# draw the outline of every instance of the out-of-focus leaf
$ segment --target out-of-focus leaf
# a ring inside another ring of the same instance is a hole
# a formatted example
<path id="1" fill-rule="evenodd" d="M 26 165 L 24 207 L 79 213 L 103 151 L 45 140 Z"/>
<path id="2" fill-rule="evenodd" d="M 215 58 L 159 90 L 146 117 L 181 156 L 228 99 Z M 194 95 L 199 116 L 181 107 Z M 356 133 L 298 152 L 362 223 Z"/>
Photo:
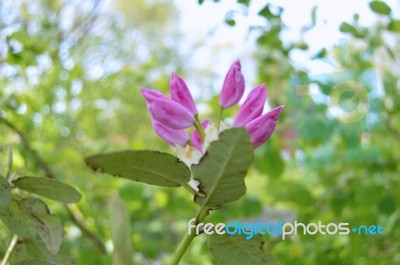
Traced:
<path id="1" fill-rule="evenodd" d="M 194 178 L 200 182 L 200 189 L 207 196 L 203 197 L 196 197 L 195 200 L 198 204 L 212 208 L 221 206 L 236 200 L 243 196 L 246 192 L 246 187 L 244 182 L 244 178 L 251 163 L 253 158 L 253 148 L 250 142 L 250 138 L 248 132 L 243 128 L 232 128 L 221 133 L 219 140 L 212 142 L 209 147 L 207 152 L 198 165 L 192 165 L 192 170 Z"/>
<path id="2" fill-rule="evenodd" d="M 239 0 L 236 2 L 243 4 L 248 7 L 251 1 L 252 0 Z"/>
<path id="3" fill-rule="evenodd" d="M 34 198 L 27 198 L 18 202 L 20 209 L 25 212 L 29 219 L 35 232 L 38 234 L 46 246 L 50 253 L 55 254 L 57 253 L 61 244 L 63 237 L 63 228 L 61 222 L 59 218 L 50 214 L 46 204 L 42 201 L 38 199 Z"/>
<path id="4" fill-rule="evenodd" d="M 22 177 L 13 181 L 13 184 L 18 188 L 30 192 L 58 201 L 66 203 L 73 203 L 78 202 L 81 198 L 81 194 L 73 187 L 54 179 L 38 177 Z"/>
<path id="5" fill-rule="evenodd" d="M 217 262 L 222 265 L 244 265 L 242 264 L 251 265 L 277 265 L 279 264 L 274 257 L 265 251 L 263 247 L 264 241 L 261 235 L 256 235 L 246 241 L 246 235 L 234 235 L 224 234 L 222 235 L 214 234 L 209 237 L 208 244 L 209 251 Z"/>
<path id="6" fill-rule="evenodd" d="M 178 187 L 187 183 L 190 179 L 190 172 L 188 167 L 176 157 L 169 154 L 156 151 L 151 151 L 145 150 L 143 151 L 123 151 L 96 155 L 86 158 L 86 164 L 93 170 L 111 174 L 115 176 L 154 185 L 170 187 Z"/>
<path id="7" fill-rule="evenodd" d="M 26 235 L 30 232 L 31 228 L 31 225 L 26 215 L 18 206 L 17 202 L 13 200 L 8 206 L 4 206 L 0 205 L 0 218 L 1 220 L 7 227 L 12 233 L 16 234 L 21 237 Z"/>
<path id="8" fill-rule="evenodd" d="M 110 207 L 110 219 L 112 238 L 114 248 L 113 259 L 113 265 L 132 265 L 133 255 L 133 250 L 131 237 L 132 233 L 130 225 L 129 216 L 128 211 L 124 203 L 118 195 L 114 195 L 111 200 Z"/>
<path id="9" fill-rule="evenodd" d="M 25 240 L 18 242 L 14 249 L 10 260 L 11 264 L 16 264 L 16 262 L 25 261 L 42 261 L 51 262 L 51 264 L 73 265 L 72 264 L 70 255 L 66 256 L 59 254 L 55 255 L 49 252 L 46 247 L 42 242 L 35 240 L 29 240 L 25 239 Z"/>
<path id="10" fill-rule="evenodd" d="M 11 202 L 11 187 L 6 179 L 0 176 L 0 205 L 4 206 L 8 206 Z"/>
<path id="11" fill-rule="evenodd" d="M 352 25 L 346 22 L 344 22 L 340 25 L 339 29 L 341 32 L 350 33 L 354 35 L 357 33 L 357 29 Z"/>
<path id="12" fill-rule="evenodd" d="M 389 15 L 391 13 L 391 9 L 385 2 L 381 1 L 371 1 L 369 5 L 372 11 L 373 11 L 378 14 L 385 15 Z"/>
<path id="13" fill-rule="evenodd" d="M 389 31 L 396 32 L 400 32 L 400 20 L 393 20 L 388 24 L 387 28 Z"/>
<path id="14" fill-rule="evenodd" d="M 270 141 L 263 147 L 256 150 L 255 161 L 255 165 L 258 170 L 269 175 L 271 177 L 276 178 L 281 176 L 284 170 L 285 164 L 282 158 L 278 149 L 273 146 L 272 141 Z"/>

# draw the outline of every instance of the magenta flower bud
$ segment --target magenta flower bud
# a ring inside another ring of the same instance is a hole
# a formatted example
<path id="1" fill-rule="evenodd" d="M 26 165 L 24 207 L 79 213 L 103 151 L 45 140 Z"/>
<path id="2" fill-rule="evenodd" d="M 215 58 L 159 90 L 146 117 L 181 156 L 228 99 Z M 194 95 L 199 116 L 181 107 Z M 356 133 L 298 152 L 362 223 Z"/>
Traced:
<path id="1" fill-rule="evenodd" d="M 193 146 L 197 148 L 199 151 L 203 153 L 203 151 L 201 139 L 198 131 L 195 129 L 192 133 L 191 138 Z M 201 127 L 205 130 L 207 127 L 211 122 L 210 120 L 204 120 L 201 125 L 203 126 Z"/>
<path id="2" fill-rule="evenodd" d="M 219 101 L 220 105 L 224 108 L 228 108 L 233 106 L 238 103 L 243 95 L 244 91 L 244 79 L 241 70 L 240 60 L 236 60 L 231 66 L 225 78 L 220 97 Z"/>
<path id="3" fill-rule="evenodd" d="M 143 96 L 148 103 L 152 101 L 155 98 L 162 98 L 167 99 L 167 97 L 162 93 L 158 91 L 149 89 L 147 88 L 142 87 L 141 90 L 141 92 Z"/>
<path id="4" fill-rule="evenodd" d="M 267 141 L 271 136 L 274 131 L 275 127 L 281 111 L 284 106 L 282 105 L 255 119 L 244 125 L 245 129 L 249 132 L 252 143 L 255 149 Z"/>
<path id="5" fill-rule="evenodd" d="M 158 136 L 164 140 L 169 144 L 173 146 L 179 145 L 184 146 L 185 146 L 189 139 L 189 137 L 188 133 L 184 130 L 174 130 L 167 127 L 162 124 L 154 119 L 155 118 L 151 117 L 151 120 L 154 131 L 156 132 Z"/>
<path id="6" fill-rule="evenodd" d="M 190 111 L 193 115 L 197 115 L 198 113 L 197 109 L 192 96 L 186 84 L 183 79 L 182 79 L 174 73 L 172 73 L 172 76 L 170 82 L 170 92 L 172 100 L 173 100 L 179 103 Z"/>
<path id="7" fill-rule="evenodd" d="M 233 127 L 239 127 L 244 125 L 258 117 L 262 114 L 266 98 L 267 92 L 266 94 L 265 84 L 261 84 L 253 89 L 249 94 L 242 106 L 240 107 L 238 112 L 235 118 L 233 123 Z"/>
<path id="8" fill-rule="evenodd" d="M 148 103 L 148 108 L 153 118 L 159 122 L 163 125 L 172 129 L 177 130 L 185 129 L 191 127 L 194 123 L 194 117 L 192 113 L 180 104 L 170 99 L 159 97 L 151 97 L 151 99 Z"/>

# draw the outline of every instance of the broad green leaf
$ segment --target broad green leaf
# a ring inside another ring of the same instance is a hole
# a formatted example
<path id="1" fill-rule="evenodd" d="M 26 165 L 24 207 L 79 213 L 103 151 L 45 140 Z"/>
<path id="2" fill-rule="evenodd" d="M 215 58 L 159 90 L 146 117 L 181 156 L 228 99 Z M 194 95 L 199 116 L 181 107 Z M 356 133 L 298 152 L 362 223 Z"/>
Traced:
<path id="1" fill-rule="evenodd" d="M 389 31 L 396 32 L 400 32 L 400 20 L 393 20 L 388 24 L 387 28 Z"/>
<path id="2" fill-rule="evenodd" d="M 196 197 L 195 200 L 198 204 L 212 208 L 221 206 L 236 200 L 243 196 L 246 192 L 246 187 L 244 181 L 245 176 L 253 158 L 253 148 L 251 144 L 249 135 L 244 128 L 233 128 L 220 133 L 220 139 L 211 143 L 206 154 L 201 160 L 199 164 L 192 166 L 193 177 L 200 182 L 200 189 L 207 196 L 203 197 Z"/>
<path id="3" fill-rule="evenodd" d="M 11 232 L 18 235 L 19 236 L 23 236 L 27 235 L 30 231 L 31 229 L 31 225 L 26 215 L 18 206 L 17 202 L 14 199 L 8 206 L 4 206 L 0 205 L 0 218 L 1 220 L 7 227 Z"/>
<path id="4" fill-rule="evenodd" d="M 381 1 L 371 1 L 369 5 L 372 11 L 373 11 L 378 14 L 385 15 L 389 15 L 391 13 L 391 9 L 385 2 Z"/>
<path id="5" fill-rule="evenodd" d="M 46 204 L 39 199 L 33 198 L 27 198 L 18 202 L 20 209 L 25 212 L 29 219 L 35 232 L 39 235 L 49 251 L 53 254 L 57 253 L 61 244 L 63 237 L 63 228 L 61 222 L 59 218 L 50 214 Z"/>
<path id="6" fill-rule="evenodd" d="M 30 192 L 58 201 L 66 203 L 73 203 L 78 202 L 81 198 L 81 194 L 74 188 L 66 184 L 54 179 L 39 177 L 22 177 L 17 179 L 12 183 L 18 188 Z"/>
<path id="7" fill-rule="evenodd" d="M 113 257 L 113 265 L 132 265 L 133 257 L 133 252 L 132 241 L 131 237 L 132 233 L 130 225 L 129 214 L 127 209 L 123 201 L 118 195 L 114 195 L 111 200 L 110 207 L 110 220 L 112 239 L 113 244 L 114 248 Z"/>
<path id="8" fill-rule="evenodd" d="M 11 187 L 6 179 L 0 176 L 0 205 L 4 206 L 8 206 L 11 202 Z"/>
<path id="9" fill-rule="evenodd" d="M 33 240 L 26 240 L 18 242 L 13 251 L 12 255 L 10 259 L 11 264 L 17 264 L 17 263 L 22 261 L 27 262 L 27 261 L 32 262 L 34 261 L 49 262 L 53 264 L 72 265 L 71 258 L 70 256 L 66 256 L 61 254 L 54 255 L 49 252 L 46 247 L 41 241 Z M 18 264 L 23 264 L 25 263 L 18 263 Z M 45 263 L 48 264 L 50 263 Z"/>
<path id="10" fill-rule="evenodd" d="M 190 179 L 190 172 L 188 167 L 176 157 L 169 154 L 156 151 L 142 150 L 144 151 L 132 151 L 123 151 L 96 155 L 86 158 L 86 164 L 94 170 L 110 174 L 119 177 L 154 185 L 170 187 L 178 187 L 187 183 Z"/>
<path id="11" fill-rule="evenodd" d="M 251 265 L 277 265 L 279 264 L 273 256 L 272 256 L 263 249 L 264 242 L 261 235 L 256 235 L 247 241 L 246 235 L 234 235 L 224 234 L 222 235 L 214 234 L 209 237 L 208 244 L 209 251 L 217 262 L 221 265 L 244 265 L 242 264 Z"/>

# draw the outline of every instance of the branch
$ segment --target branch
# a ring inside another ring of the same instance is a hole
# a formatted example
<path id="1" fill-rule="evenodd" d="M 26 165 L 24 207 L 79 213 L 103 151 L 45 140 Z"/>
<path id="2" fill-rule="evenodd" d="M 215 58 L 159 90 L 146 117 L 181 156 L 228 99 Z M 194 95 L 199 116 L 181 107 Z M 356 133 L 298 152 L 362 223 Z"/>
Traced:
<path id="1" fill-rule="evenodd" d="M 40 168 L 45 172 L 45 176 L 48 178 L 56 179 L 55 175 L 51 169 L 48 165 L 40 156 L 36 150 L 32 148 L 26 136 L 19 129 L 15 127 L 15 125 L 5 118 L 0 116 L 0 122 L 7 126 L 10 129 L 19 136 L 24 147 L 32 156 Z M 104 245 L 101 240 L 86 227 L 83 220 L 75 214 L 69 205 L 64 204 L 64 208 L 65 208 L 72 223 L 78 227 L 81 231 L 83 235 L 89 238 L 93 244 L 97 249 L 99 251 L 104 254 L 106 253 L 106 249 Z"/>

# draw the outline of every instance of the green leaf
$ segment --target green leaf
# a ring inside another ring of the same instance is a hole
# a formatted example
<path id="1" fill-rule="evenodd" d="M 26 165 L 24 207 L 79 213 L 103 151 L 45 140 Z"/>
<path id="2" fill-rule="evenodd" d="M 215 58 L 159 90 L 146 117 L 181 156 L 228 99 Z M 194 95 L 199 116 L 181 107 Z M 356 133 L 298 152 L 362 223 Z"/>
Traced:
<path id="1" fill-rule="evenodd" d="M 5 224 L 10 231 L 15 234 L 22 237 L 26 235 L 30 232 L 31 226 L 31 225 L 25 214 L 18 206 L 17 202 L 14 199 L 7 207 L 5 206 L 0 205 L 0 217 L 1 221 Z"/>
<path id="2" fill-rule="evenodd" d="M 232 128 L 221 133 L 219 140 L 212 142 L 209 147 L 207 152 L 201 160 L 199 164 L 192 166 L 193 177 L 200 182 L 200 188 L 205 197 L 196 197 L 195 200 L 198 204 L 212 208 L 221 206 L 236 200 L 243 196 L 246 192 L 246 187 L 244 181 L 245 176 L 253 158 L 253 148 L 250 142 L 250 138 L 248 132 L 243 128 Z"/>
<path id="3" fill-rule="evenodd" d="M 242 4 L 248 7 L 250 3 L 251 0 L 238 0 L 237 2 Z"/>
<path id="4" fill-rule="evenodd" d="M 81 194 L 74 188 L 66 184 L 54 179 L 39 177 L 22 177 L 17 179 L 12 183 L 18 188 L 30 192 L 58 201 L 66 203 L 73 203 L 78 202 L 81 198 Z"/>
<path id="5" fill-rule="evenodd" d="M 53 254 L 57 253 L 61 244 L 63 237 L 63 228 L 61 222 L 59 218 L 50 214 L 47 206 L 44 202 L 39 199 L 33 198 L 27 198 L 18 202 L 20 209 L 25 212 L 29 219 L 35 232 L 39 235 L 49 251 Z"/>
<path id="6" fill-rule="evenodd" d="M 400 32 L 400 20 L 393 20 L 388 24 L 387 28 L 389 31 L 396 32 Z"/>
<path id="7" fill-rule="evenodd" d="M 133 250 L 131 237 L 132 233 L 130 225 L 129 214 L 127 209 L 124 203 L 118 195 L 114 195 L 111 200 L 110 207 L 110 219 L 112 239 L 113 244 L 114 248 L 113 257 L 113 265 L 132 265 L 133 255 Z"/>
<path id="8" fill-rule="evenodd" d="M 142 150 L 144 151 L 123 151 L 96 155 L 86 158 L 86 164 L 92 169 L 119 177 L 154 185 L 170 187 L 178 187 L 187 183 L 190 179 L 190 172 L 188 167 L 175 156 L 165 153 L 154 151 Z"/>
<path id="9" fill-rule="evenodd" d="M 263 249 L 264 242 L 262 236 L 260 235 L 253 236 L 250 240 L 246 240 L 246 235 L 234 235 L 224 234 L 222 235 L 214 234 L 209 237 L 208 243 L 208 247 L 210 252 L 216 261 L 221 265 L 240 265 L 244 264 L 249 265 L 277 265 L 279 264 L 273 256 L 272 256 Z"/>
<path id="10" fill-rule="evenodd" d="M 11 203 L 11 187 L 8 182 L 5 178 L 0 176 L 0 205 L 7 206 Z"/>
<path id="11" fill-rule="evenodd" d="M 357 29 L 352 25 L 346 22 L 343 22 L 340 26 L 339 30 L 342 32 L 349 33 L 353 34 L 354 36 L 357 32 Z"/>
<path id="12" fill-rule="evenodd" d="M 51 262 L 46 264 L 53 264 L 72 265 L 70 256 L 65 256 L 58 254 L 59 255 L 54 255 L 49 252 L 46 247 L 41 241 L 33 240 L 29 240 L 25 239 L 25 240 L 18 242 L 13 251 L 12 255 L 10 259 L 11 264 L 25 264 L 23 263 L 16 263 L 21 261 L 28 262 Z"/>
<path id="13" fill-rule="evenodd" d="M 378 14 L 385 15 L 389 15 L 391 12 L 391 8 L 385 3 L 381 1 L 371 1 L 369 5 L 372 11 L 373 11 Z"/>

